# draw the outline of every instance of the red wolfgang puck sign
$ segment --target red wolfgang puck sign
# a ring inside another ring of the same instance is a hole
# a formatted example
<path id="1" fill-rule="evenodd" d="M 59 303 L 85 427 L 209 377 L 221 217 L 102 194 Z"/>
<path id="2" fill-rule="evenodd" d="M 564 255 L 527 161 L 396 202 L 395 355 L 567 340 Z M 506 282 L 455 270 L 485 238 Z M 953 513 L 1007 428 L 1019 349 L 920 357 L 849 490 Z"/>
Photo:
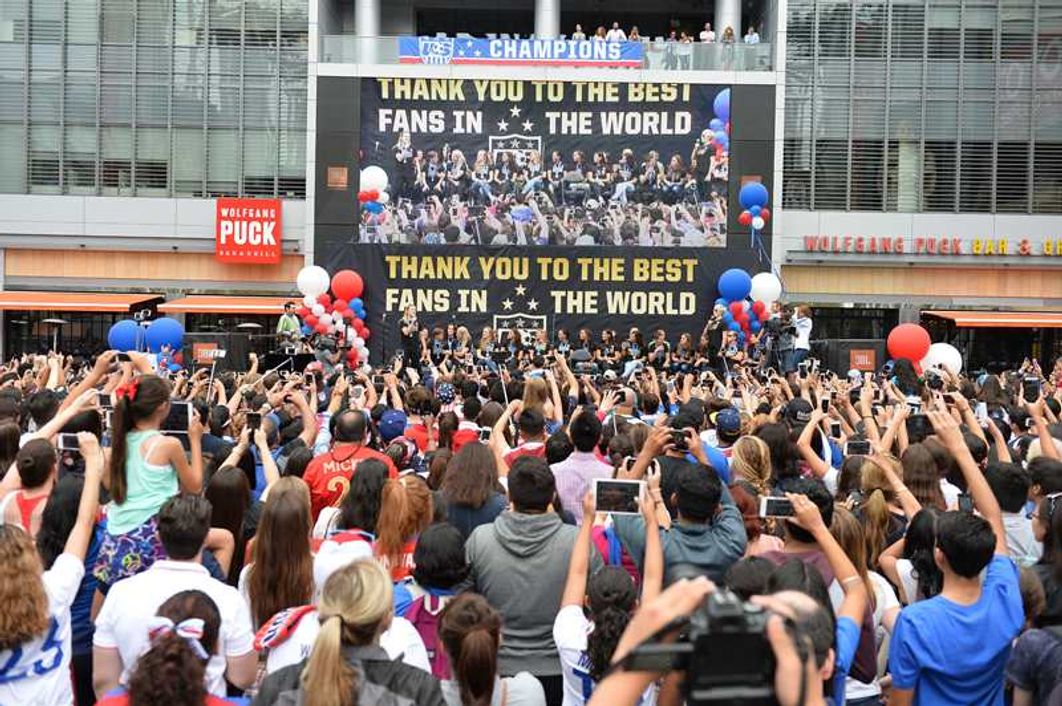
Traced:
<path id="1" fill-rule="evenodd" d="M 215 258 L 221 261 L 236 263 L 257 263 L 264 264 L 279 263 L 281 259 L 281 200 L 273 199 L 217 198 L 216 206 Z"/>

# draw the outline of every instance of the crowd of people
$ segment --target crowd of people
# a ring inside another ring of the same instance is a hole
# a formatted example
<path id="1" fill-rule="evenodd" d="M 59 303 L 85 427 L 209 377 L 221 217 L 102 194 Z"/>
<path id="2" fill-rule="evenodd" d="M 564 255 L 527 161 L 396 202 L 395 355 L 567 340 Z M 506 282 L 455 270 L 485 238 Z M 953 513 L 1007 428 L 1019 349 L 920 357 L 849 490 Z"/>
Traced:
<path id="1" fill-rule="evenodd" d="M 763 339 L 793 338 L 793 346 L 732 355 L 717 310 L 704 330 L 710 342 L 699 362 L 689 334 L 671 348 L 663 331 L 645 343 L 635 329 L 621 345 L 614 335 L 513 336 L 497 350 L 454 330 L 429 331 L 407 310 L 400 356 L 352 370 L 325 344 L 304 371 L 264 369 L 252 353 L 243 372 L 157 372 L 146 355 L 108 351 L 91 358 L 52 354 L 14 358 L 0 369 L 0 704 L 214 706 L 235 703 L 295 705 L 553 706 L 704 703 L 718 692 L 689 689 L 719 676 L 722 662 L 693 659 L 678 667 L 647 659 L 678 639 L 764 658 L 726 693 L 770 691 L 782 706 L 833 704 L 1058 704 L 1062 692 L 1062 361 L 1042 370 L 1036 362 L 962 374 L 943 368 L 921 371 L 904 359 L 875 372 L 825 370 L 794 345 L 812 329 L 807 309 L 781 306 Z M 728 600 L 744 606 L 738 614 L 765 618 L 749 635 L 698 630 Z M 630 502 L 612 507 L 598 487 L 635 489 Z"/>
<path id="2" fill-rule="evenodd" d="M 674 43 L 691 44 L 697 41 L 708 44 L 718 42 L 726 44 L 732 44 L 738 41 L 733 27 L 728 25 L 717 35 L 710 22 L 705 22 L 703 29 L 697 35 L 680 29 L 671 29 L 665 40 Z M 570 38 L 576 40 L 611 41 L 646 41 L 648 37 L 643 37 L 635 24 L 629 31 L 625 31 L 618 22 L 613 22 L 608 30 L 601 24 L 589 37 L 584 31 L 581 24 L 576 24 Z M 745 44 L 759 44 L 761 40 L 756 26 L 751 23 L 740 41 Z M 682 68 L 689 68 L 688 64 Z"/>
<path id="3" fill-rule="evenodd" d="M 360 226 L 361 242 L 416 244 L 643 245 L 676 245 L 722 247 L 726 245 L 728 154 L 712 146 L 712 133 L 706 129 L 697 139 L 688 155 L 673 154 L 664 159 L 654 149 L 641 156 L 626 148 L 615 156 L 599 150 L 590 156 L 578 149 L 568 156 L 554 149 L 547 159 L 537 150 L 479 150 L 473 157 L 445 143 L 439 150 L 417 148 L 403 131 L 394 145 L 391 184 L 382 213 L 364 212 Z"/>

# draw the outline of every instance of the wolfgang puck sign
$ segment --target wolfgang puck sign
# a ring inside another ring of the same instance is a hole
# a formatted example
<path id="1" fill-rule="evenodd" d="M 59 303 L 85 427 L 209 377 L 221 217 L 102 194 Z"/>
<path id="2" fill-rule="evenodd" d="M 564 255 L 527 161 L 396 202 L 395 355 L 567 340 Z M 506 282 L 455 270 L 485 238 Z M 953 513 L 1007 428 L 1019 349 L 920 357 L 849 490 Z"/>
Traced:
<path id="1" fill-rule="evenodd" d="M 215 256 L 217 260 L 234 263 L 271 264 L 280 262 L 282 230 L 281 221 L 281 200 L 273 199 L 217 198 L 216 206 Z"/>

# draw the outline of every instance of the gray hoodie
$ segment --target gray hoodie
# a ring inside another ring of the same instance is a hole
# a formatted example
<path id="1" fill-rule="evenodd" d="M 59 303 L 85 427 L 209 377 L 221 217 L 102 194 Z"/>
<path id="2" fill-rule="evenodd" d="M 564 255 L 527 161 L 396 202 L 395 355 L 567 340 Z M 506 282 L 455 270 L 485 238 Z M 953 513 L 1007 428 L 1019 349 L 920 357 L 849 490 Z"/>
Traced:
<path id="1" fill-rule="evenodd" d="M 555 513 L 532 515 L 506 510 L 493 523 L 477 527 L 467 539 L 466 554 L 475 591 L 484 596 L 502 615 L 504 623 L 499 658 L 499 672 L 507 676 L 525 670 L 539 676 L 558 675 L 562 671 L 552 633 L 566 581 L 570 555 L 579 530 L 574 526 L 564 524 Z M 590 575 L 603 566 L 599 552 L 591 551 Z"/>

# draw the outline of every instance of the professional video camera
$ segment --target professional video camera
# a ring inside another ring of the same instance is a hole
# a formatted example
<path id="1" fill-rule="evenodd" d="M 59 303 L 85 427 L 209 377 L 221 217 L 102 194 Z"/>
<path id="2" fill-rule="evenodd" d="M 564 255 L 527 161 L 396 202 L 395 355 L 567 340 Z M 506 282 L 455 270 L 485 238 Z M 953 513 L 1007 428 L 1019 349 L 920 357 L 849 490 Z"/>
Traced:
<path id="1" fill-rule="evenodd" d="M 691 706 L 723 704 L 749 706 L 777 706 L 774 691 L 775 656 L 765 634 L 768 613 L 758 606 L 744 602 L 728 589 L 711 593 L 705 605 L 691 616 L 687 627 L 674 643 L 652 642 L 643 644 L 621 661 L 629 671 L 681 671 L 685 673 L 684 689 L 687 704 Z"/>

